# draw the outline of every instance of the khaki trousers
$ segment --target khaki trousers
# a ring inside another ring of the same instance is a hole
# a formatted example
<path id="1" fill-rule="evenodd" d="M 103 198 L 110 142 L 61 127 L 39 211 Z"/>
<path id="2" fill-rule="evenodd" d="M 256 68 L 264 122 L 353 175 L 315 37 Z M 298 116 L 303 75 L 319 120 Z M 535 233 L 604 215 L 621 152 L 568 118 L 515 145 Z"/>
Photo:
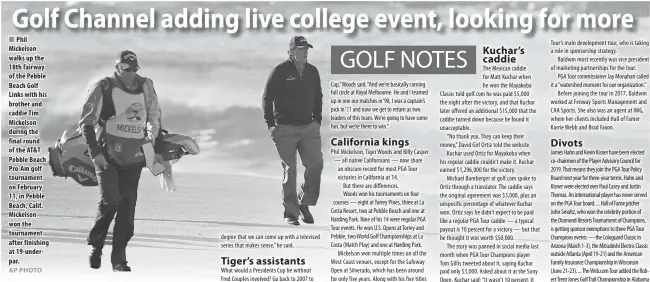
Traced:
<path id="1" fill-rule="evenodd" d="M 271 134 L 271 137 L 275 144 L 276 149 L 280 157 L 283 170 L 282 193 L 284 212 L 284 217 L 293 216 L 298 218 L 300 214 L 299 206 L 312 206 L 316 205 L 320 194 L 321 174 L 323 169 L 323 159 L 320 129 L 320 124 L 314 121 L 307 125 L 299 126 L 278 124 Z M 302 163 L 305 168 L 304 176 L 304 180 L 299 193 L 297 190 L 296 180 L 297 176 L 297 157 L 296 152 L 300 155 Z"/>

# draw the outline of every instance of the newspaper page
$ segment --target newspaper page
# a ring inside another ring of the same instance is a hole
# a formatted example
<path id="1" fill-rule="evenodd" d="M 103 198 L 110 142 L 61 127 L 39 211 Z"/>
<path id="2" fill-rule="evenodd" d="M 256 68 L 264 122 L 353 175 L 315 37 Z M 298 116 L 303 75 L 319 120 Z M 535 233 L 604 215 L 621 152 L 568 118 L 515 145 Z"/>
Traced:
<path id="1" fill-rule="evenodd" d="M 644 1 L 347 2 L 309 1 L 232 2 L 146 1 L 1 2 L 2 160 L 0 281 L 27 281 L 412 282 L 650 282 L 649 175 L 650 121 L 647 115 L 650 66 L 650 2 Z"/>

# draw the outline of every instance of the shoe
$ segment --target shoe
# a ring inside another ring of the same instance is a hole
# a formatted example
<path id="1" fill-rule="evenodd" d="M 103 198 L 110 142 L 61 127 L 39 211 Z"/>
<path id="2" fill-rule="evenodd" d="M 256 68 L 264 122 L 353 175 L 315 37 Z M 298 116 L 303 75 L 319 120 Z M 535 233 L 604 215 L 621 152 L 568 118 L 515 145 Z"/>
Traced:
<path id="1" fill-rule="evenodd" d="M 91 268 L 95 269 L 99 269 L 101 266 L 101 262 L 102 250 L 98 248 L 95 248 L 93 247 L 90 254 L 89 259 L 89 263 Z"/>
<path id="2" fill-rule="evenodd" d="M 123 263 L 119 264 L 113 265 L 113 271 L 116 272 L 131 272 L 131 268 L 125 263 Z"/>
<path id="3" fill-rule="evenodd" d="M 314 219 L 310 211 L 308 206 L 300 206 L 300 216 L 302 221 L 308 224 L 312 224 L 314 223 Z"/>
<path id="4" fill-rule="evenodd" d="M 300 225 L 299 221 L 294 217 L 285 217 L 284 220 L 285 218 L 285 223 L 292 225 L 296 225 L 294 226 Z"/>

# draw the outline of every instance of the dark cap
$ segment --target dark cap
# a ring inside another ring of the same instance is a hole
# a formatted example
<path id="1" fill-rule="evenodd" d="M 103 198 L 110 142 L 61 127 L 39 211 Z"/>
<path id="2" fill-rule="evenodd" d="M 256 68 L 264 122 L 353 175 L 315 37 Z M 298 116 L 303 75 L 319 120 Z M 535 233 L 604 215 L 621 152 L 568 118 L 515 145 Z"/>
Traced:
<path id="1" fill-rule="evenodd" d="M 290 49 L 293 49 L 297 47 L 305 47 L 312 48 L 314 47 L 310 44 L 308 42 L 306 38 L 302 36 L 294 36 L 290 41 Z"/>
<path id="2" fill-rule="evenodd" d="M 133 68 L 138 69 L 139 67 L 138 61 L 137 57 L 135 53 L 129 50 L 125 50 L 118 53 L 118 56 L 116 60 L 116 64 L 126 64 Z"/>

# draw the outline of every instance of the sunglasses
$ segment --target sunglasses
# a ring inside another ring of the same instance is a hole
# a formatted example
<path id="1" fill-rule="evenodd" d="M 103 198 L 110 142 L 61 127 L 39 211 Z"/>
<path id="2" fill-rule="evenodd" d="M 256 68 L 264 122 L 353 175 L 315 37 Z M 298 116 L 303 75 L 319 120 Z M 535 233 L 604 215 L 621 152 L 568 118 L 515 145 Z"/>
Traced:
<path id="1" fill-rule="evenodd" d="M 137 72 L 139 68 L 135 67 L 135 68 L 128 64 L 124 63 L 119 63 L 118 65 L 121 70 L 125 72 Z"/>

